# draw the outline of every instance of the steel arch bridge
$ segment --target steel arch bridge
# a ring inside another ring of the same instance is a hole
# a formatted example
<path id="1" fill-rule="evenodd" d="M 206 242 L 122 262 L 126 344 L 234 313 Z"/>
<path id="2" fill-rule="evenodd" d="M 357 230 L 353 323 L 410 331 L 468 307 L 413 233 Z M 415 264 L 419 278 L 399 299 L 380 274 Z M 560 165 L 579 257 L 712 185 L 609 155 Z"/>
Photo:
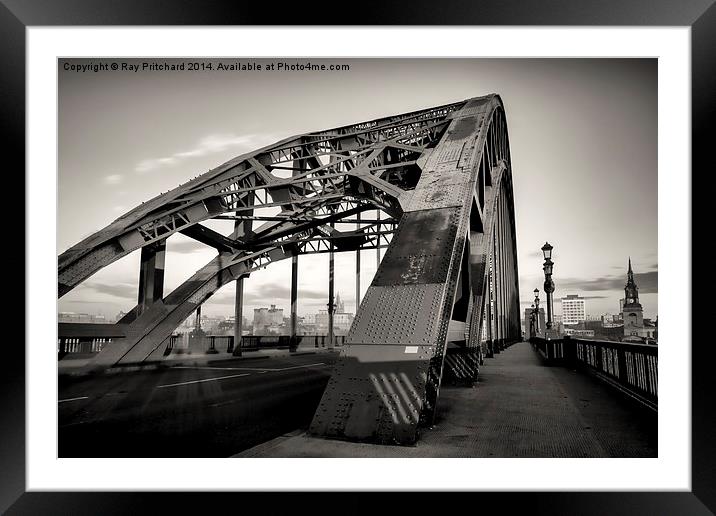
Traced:
<path id="1" fill-rule="evenodd" d="M 474 383 L 483 356 L 490 356 L 521 337 L 511 164 L 505 115 L 501 98 L 495 94 L 447 105 L 293 137 L 236 158 L 168 192 L 147 201 L 61 254 L 58 260 L 58 290 L 60 298 L 97 271 L 137 249 L 142 249 L 138 305 L 120 321 L 126 335 L 102 349 L 92 362 L 95 369 L 159 360 L 173 331 L 219 288 L 279 260 L 307 254 L 388 248 L 360 306 L 309 430 L 313 435 L 383 443 L 413 443 L 421 426 L 432 423 L 442 381 Z M 177 231 L 217 249 L 217 256 L 167 296 L 163 295 L 165 240 Z M 234 220 L 234 231 L 226 236 L 199 224 L 208 219 Z M 361 219 L 360 214 L 371 209 L 388 215 L 384 218 Z M 269 206 L 279 210 L 276 216 L 261 216 L 256 211 Z M 356 231 L 338 230 L 335 224 L 356 224 Z"/>

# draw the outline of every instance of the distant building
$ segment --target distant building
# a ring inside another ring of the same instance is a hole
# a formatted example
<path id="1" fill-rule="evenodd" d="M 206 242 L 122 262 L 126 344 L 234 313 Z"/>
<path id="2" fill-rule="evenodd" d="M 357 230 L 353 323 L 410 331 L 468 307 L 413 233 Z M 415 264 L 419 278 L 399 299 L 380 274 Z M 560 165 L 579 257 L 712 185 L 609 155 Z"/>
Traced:
<path id="1" fill-rule="evenodd" d="M 646 334 L 645 338 L 654 341 L 655 344 L 658 340 L 658 320 L 652 321 L 649 319 L 644 319 L 644 325 Z"/>
<path id="2" fill-rule="evenodd" d="M 233 336 L 235 333 L 234 323 L 235 324 L 235 316 L 229 316 L 224 319 L 221 319 L 216 326 L 210 333 L 214 335 L 229 335 Z M 242 316 L 242 328 L 241 335 L 250 335 L 252 331 L 252 327 L 249 324 L 248 319 L 244 316 Z"/>
<path id="3" fill-rule="evenodd" d="M 572 325 L 577 324 L 586 320 L 585 300 L 577 295 L 568 295 L 561 299 L 562 309 L 562 323 L 565 325 Z"/>
<path id="4" fill-rule="evenodd" d="M 622 325 L 608 322 L 606 327 L 602 321 L 586 321 L 576 328 L 594 331 L 594 338 L 598 340 L 616 341 L 620 341 L 623 334 L 623 329 Z"/>
<path id="5" fill-rule="evenodd" d="M 595 330 L 589 329 L 585 329 L 571 328 L 565 327 L 563 331 L 565 335 L 576 337 L 588 337 L 592 338 L 595 337 Z"/>
<path id="6" fill-rule="evenodd" d="M 632 337 L 649 338 L 653 333 L 653 329 L 646 327 L 644 323 L 642 306 L 639 301 L 638 291 L 638 287 L 635 282 L 631 262 L 629 258 L 627 276 L 627 282 L 624 287 L 625 293 L 625 297 L 622 306 L 622 318 L 624 322 L 624 330 L 623 334 L 626 339 Z"/>
<path id="7" fill-rule="evenodd" d="M 621 322 L 619 317 L 615 315 L 607 313 L 605 313 L 600 316 L 601 322 L 602 327 L 607 328 L 618 327 L 622 326 Z"/>
<path id="8" fill-rule="evenodd" d="M 265 307 L 254 309 L 253 328 L 253 335 L 279 334 L 284 324 L 283 309 L 276 308 L 276 305 L 271 305 L 269 309 Z"/>
<path id="9" fill-rule="evenodd" d="M 225 317 L 213 317 L 202 315 L 201 320 L 201 328 L 208 334 L 221 334 L 220 329 L 224 327 L 225 321 Z"/>
<path id="10" fill-rule="evenodd" d="M 333 321 L 334 335 L 345 335 L 349 331 L 354 319 L 354 313 L 345 312 L 344 302 L 340 299 L 340 295 L 337 293 L 335 304 L 336 309 L 333 315 Z M 328 334 L 329 318 L 328 310 L 319 310 L 318 314 L 314 314 L 315 320 L 315 330 L 316 334 Z M 308 316 L 304 324 L 310 324 Z"/>
<path id="11" fill-rule="evenodd" d="M 106 319 L 104 315 L 97 315 L 84 313 L 66 312 L 58 312 L 58 322 L 63 323 L 82 323 L 103 324 L 112 323 Z"/>
<path id="12" fill-rule="evenodd" d="M 341 300 L 340 295 L 338 292 L 336 296 L 335 307 L 335 313 L 346 313 L 345 310 L 344 302 Z"/>
<path id="13" fill-rule="evenodd" d="M 345 335 L 349 331 L 354 319 L 354 314 L 350 313 L 334 313 L 333 323 L 334 325 L 334 335 Z M 327 310 L 321 310 L 316 316 L 316 334 L 328 334 L 328 314 Z"/>

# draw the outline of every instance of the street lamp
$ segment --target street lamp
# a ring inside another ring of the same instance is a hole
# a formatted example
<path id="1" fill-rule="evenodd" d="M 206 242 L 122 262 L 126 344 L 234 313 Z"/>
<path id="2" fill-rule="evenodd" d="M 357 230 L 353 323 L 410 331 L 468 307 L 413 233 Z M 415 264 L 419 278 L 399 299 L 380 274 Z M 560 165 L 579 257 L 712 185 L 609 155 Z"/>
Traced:
<path id="1" fill-rule="evenodd" d="M 531 306 L 529 325 L 529 337 L 533 339 L 536 335 L 535 325 L 536 317 L 535 309 L 535 305 L 534 302 Z"/>
<path id="2" fill-rule="evenodd" d="M 535 295 L 535 297 L 533 307 L 534 308 L 535 322 L 535 333 L 538 335 L 540 330 L 539 325 L 539 302 L 540 304 L 539 295 L 539 291 L 537 288 L 533 291 Z"/>
<path id="3" fill-rule="evenodd" d="M 553 300 L 552 295 L 555 289 L 554 283 L 552 280 L 553 269 L 554 263 L 551 259 L 553 246 L 551 246 L 547 241 L 541 249 L 543 251 L 544 259 L 543 269 L 545 277 L 544 288 L 547 298 L 547 316 L 546 329 L 552 329 L 552 306 Z"/>

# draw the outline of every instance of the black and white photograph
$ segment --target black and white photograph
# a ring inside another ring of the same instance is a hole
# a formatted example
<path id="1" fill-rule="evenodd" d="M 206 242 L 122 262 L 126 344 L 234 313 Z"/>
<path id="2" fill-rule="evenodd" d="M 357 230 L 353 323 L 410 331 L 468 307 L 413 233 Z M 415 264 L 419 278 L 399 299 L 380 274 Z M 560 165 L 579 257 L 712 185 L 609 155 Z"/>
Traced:
<path id="1" fill-rule="evenodd" d="M 692 296 L 705 292 L 703 253 L 693 253 L 704 217 L 691 214 L 710 190 L 694 182 L 713 148 L 715 0 L 639 0 L 524 3 L 512 0 L 339 6 L 246 3 L 1 0 L 0 4 L 0 84 L 8 214 L 15 214 L 15 192 L 24 192 L 25 241 L 11 234 L 23 224 L 7 223 L 8 281 L 24 273 L 26 295 L 7 298 L 25 309 L 24 346 L 11 336 L 3 349 L 0 508 L 2 514 L 229 514 L 253 505 L 266 514 L 384 511 L 394 491 L 403 512 L 428 511 L 434 502 L 479 510 L 539 514 L 712 514 L 716 501 L 713 478 L 713 348 L 698 332 L 708 326 Z"/>
<path id="2" fill-rule="evenodd" d="M 660 343 L 658 280 L 658 58 L 135 58 L 85 57 L 57 59 L 57 446 L 59 458 L 659 458 L 659 343 L 674 351 L 677 342 Z"/>

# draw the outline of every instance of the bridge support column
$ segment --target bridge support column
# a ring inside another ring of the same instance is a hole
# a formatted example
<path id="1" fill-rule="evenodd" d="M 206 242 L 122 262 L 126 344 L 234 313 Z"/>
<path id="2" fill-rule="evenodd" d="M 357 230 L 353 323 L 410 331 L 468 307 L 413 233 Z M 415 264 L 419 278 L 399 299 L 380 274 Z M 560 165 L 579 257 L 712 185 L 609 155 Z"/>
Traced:
<path id="1" fill-rule="evenodd" d="M 290 321 L 290 338 L 289 351 L 296 351 L 298 343 L 297 340 L 297 301 L 298 267 L 298 255 L 294 254 L 292 257 L 292 268 L 291 285 L 290 300 L 291 304 Z"/>
<path id="2" fill-rule="evenodd" d="M 360 304 L 360 298 L 361 276 L 361 253 L 360 249 L 356 249 L 356 254 L 355 292 L 355 312 L 357 315 Z M 357 217 L 358 222 L 356 225 L 358 230 L 360 230 L 360 220 L 361 214 L 358 212 Z"/>
<path id="3" fill-rule="evenodd" d="M 487 330 L 487 343 L 486 358 L 494 358 L 494 329 L 493 320 L 494 316 L 493 301 L 493 271 L 491 267 L 488 271 L 488 277 L 486 299 L 486 308 L 487 314 L 486 318 Z M 489 266 L 492 267 L 491 263 Z"/>
<path id="4" fill-rule="evenodd" d="M 328 303 L 328 342 L 327 346 L 329 350 L 334 348 L 334 269 L 334 248 L 333 243 L 331 240 L 329 258 L 329 280 Z M 331 227 L 333 227 L 333 223 L 331 223 Z"/>
<path id="5" fill-rule="evenodd" d="M 380 252 L 380 234 L 378 234 L 376 241 L 376 270 L 378 270 L 380 266 L 381 259 Z M 376 219 L 377 221 L 377 226 L 378 232 L 380 232 L 380 228 L 381 212 L 382 211 L 378 210 Z"/>
<path id="6" fill-rule="evenodd" d="M 243 311 L 243 300 L 244 280 L 249 275 L 241 276 L 236 279 L 235 305 L 234 343 L 233 356 L 242 356 Z M 244 237 L 252 231 L 253 223 L 251 219 L 246 220 L 236 220 L 234 224 L 234 230 L 232 234 L 233 238 L 239 239 Z M 247 205 L 252 206 L 254 202 L 253 195 L 248 194 L 246 200 Z M 253 210 L 246 212 L 250 215 L 253 215 Z M 236 213 L 238 216 L 244 212 L 238 211 Z"/>
<path id="7" fill-rule="evenodd" d="M 140 314 L 155 302 L 163 298 L 164 275 L 165 261 L 166 239 L 159 242 L 143 247 L 141 251 L 138 297 L 138 315 Z"/>
<path id="8" fill-rule="evenodd" d="M 236 280 L 235 306 L 234 317 L 235 315 L 234 330 L 234 341 L 233 356 L 242 356 L 242 348 L 243 316 L 243 297 L 244 277 L 242 276 Z"/>

